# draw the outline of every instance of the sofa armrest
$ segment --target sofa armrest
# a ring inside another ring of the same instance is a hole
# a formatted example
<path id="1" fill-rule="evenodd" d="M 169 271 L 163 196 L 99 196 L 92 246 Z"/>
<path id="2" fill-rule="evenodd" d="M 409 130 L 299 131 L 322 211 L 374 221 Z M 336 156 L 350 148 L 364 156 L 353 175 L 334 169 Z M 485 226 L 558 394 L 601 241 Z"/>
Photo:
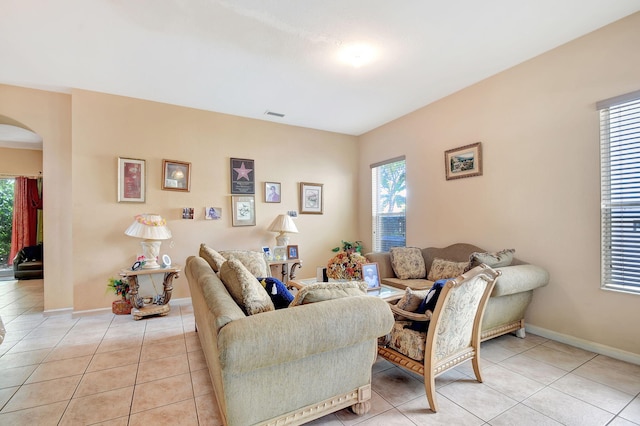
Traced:
<path id="1" fill-rule="evenodd" d="M 231 322 L 221 329 L 218 335 L 218 346 L 221 366 L 224 371 L 235 373 L 244 373 L 252 370 L 289 362 L 298 359 L 367 341 L 374 341 L 391 330 L 394 319 L 388 304 L 384 300 L 371 296 L 353 296 L 262 313 Z"/>
<path id="2" fill-rule="evenodd" d="M 397 278 L 391 264 L 390 253 L 388 252 L 371 252 L 364 255 L 370 263 L 377 262 L 378 266 L 379 278 Z"/>
<path id="3" fill-rule="evenodd" d="M 497 271 L 501 271 L 501 276 L 497 278 L 491 297 L 498 297 L 532 290 L 547 285 L 549 281 L 549 273 L 541 267 L 529 264 L 518 265 L 496 268 Z"/>

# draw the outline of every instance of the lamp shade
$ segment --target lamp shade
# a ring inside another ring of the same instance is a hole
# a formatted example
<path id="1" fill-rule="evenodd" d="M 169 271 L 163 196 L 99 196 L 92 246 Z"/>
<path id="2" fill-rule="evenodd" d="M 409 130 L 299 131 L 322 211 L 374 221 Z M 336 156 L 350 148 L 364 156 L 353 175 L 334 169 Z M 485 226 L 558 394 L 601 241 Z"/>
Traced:
<path id="1" fill-rule="evenodd" d="M 268 230 L 273 232 L 290 233 L 298 233 L 298 230 L 292 218 L 285 214 L 279 214 L 276 218 L 272 223 L 268 229 Z"/>
<path id="2" fill-rule="evenodd" d="M 166 220 L 157 214 L 149 214 L 145 213 L 145 214 L 136 215 L 133 223 L 125 230 L 125 234 L 129 236 L 146 239 L 159 240 L 168 239 L 172 237 L 171 231 L 166 226 Z"/>

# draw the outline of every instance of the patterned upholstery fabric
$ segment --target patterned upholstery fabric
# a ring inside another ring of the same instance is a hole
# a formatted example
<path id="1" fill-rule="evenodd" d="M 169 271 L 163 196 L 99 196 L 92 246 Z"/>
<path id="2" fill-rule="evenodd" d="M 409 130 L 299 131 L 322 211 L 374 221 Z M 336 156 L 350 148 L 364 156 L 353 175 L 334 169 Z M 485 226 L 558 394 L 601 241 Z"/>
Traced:
<path id="1" fill-rule="evenodd" d="M 390 249 L 391 265 L 397 277 L 401 279 L 411 279 L 424 278 L 426 275 L 426 268 L 421 249 L 414 247 L 394 247 Z"/>
<path id="2" fill-rule="evenodd" d="M 446 260 L 439 258 L 435 258 L 432 264 L 428 275 L 428 279 L 432 281 L 457 277 L 463 274 L 467 269 L 469 262 L 455 262 Z"/>
<path id="3" fill-rule="evenodd" d="M 407 311 L 411 312 L 415 312 L 428 294 L 429 290 L 414 290 L 411 288 L 407 287 L 403 296 L 397 303 L 396 306 L 401 309 Z M 395 320 L 402 320 L 405 318 L 397 315 Z"/>
<path id="4" fill-rule="evenodd" d="M 300 289 L 289 306 L 290 307 L 318 302 L 352 296 L 361 296 L 366 295 L 366 290 L 367 286 L 366 282 L 360 281 L 353 281 L 349 282 L 320 282 L 307 285 Z"/>
<path id="5" fill-rule="evenodd" d="M 415 331 L 404 327 L 408 327 L 413 323 L 410 321 L 396 321 L 390 335 L 389 347 L 417 361 L 423 361 L 425 356 L 426 333 Z"/>
<path id="6" fill-rule="evenodd" d="M 269 266 L 262 252 L 245 250 L 226 250 L 219 253 L 228 260 L 233 259 L 237 259 L 256 277 L 267 277 L 271 275 Z"/>
<path id="7" fill-rule="evenodd" d="M 470 255 L 469 264 L 469 269 L 478 265 L 484 263 L 493 268 L 510 266 L 513 260 L 513 256 L 515 252 L 515 249 L 507 249 L 497 252 L 489 253 L 485 253 L 475 252 Z"/>
<path id="8" fill-rule="evenodd" d="M 214 272 L 218 272 L 222 265 L 226 260 L 222 255 L 213 249 L 207 246 L 206 244 L 202 243 L 199 250 L 199 257 L 203 258 L 206 262 L 210 265 Z"/>
<path id="9" fill-rule="evenodd" d="M 230 259 L 221 266 L 220 271 L 220 278 L 236 303 L 242 308 L 247 315 L 252 315 L 263 312 L 272 311 L 276 309 L 269 295 L 261 284 L 239 260 L 235 259 Z"/>

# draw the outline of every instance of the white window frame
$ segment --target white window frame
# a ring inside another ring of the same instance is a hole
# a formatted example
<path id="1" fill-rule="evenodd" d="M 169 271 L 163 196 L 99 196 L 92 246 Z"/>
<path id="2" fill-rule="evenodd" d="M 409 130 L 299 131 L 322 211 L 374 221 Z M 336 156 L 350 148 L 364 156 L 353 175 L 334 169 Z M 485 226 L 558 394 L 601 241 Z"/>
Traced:
<path id="1" fill-rule="evenodd" d="M 406 188 L 403 195 L 405 199 L 404 207 L 401 211 L 397 209 L 392 213 L 380 211 L 380 201 L 382 194 L 382 189 L 378 182 L 379 172 L 382 166 L 384 166 L 399 162 L 403 162 L 405 171 L 405 189 L 406 187 L 406 161 L 405 156 L 401 156 L 370 165 L 371 169 L 372 199 L 372 251 L 387 251 L 390 247 L 398 245 L 406 246 Z M 382 239 L 384 237 L 380 231 L 381 223 L 384 218 L 390 219 L 394 217 L 398 218 L 402 217 L 401 221 L 404 228 L 404 233 L 401 239 L 394 243 L 384 243 Z"/>
<path id="2" fill-rule="evenodd" d="M 598 102 L 596 106 L 600 114 L 601 178 L 601 289 L 610 290 L 640 295 L 640 91 L 639 91 Z"/>

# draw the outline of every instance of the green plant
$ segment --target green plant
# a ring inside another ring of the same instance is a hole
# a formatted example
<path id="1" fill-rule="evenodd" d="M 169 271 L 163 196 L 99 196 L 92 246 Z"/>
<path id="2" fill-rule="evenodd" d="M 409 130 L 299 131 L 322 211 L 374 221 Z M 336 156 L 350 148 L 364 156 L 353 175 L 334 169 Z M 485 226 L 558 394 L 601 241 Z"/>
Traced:
<path id="1" fill-rule="evenodd" d="M 109 278 L 109 281 L 107 285 L 107 291 L 111 290 L 117 295 L 121 295 L 124 300 L 128 297 L 129 289 L 130 288 L 128 282 L 119 279 Z"/>
<path id="2" fill-rule="evenodd" d="M 345 252 L 354 252 L 361 253 L 362 249 L 362 242 L 360 241 L 351 242 L 347 241 L 341 241 L 342 245 L 342 247 L 339 246 L 332 249 L 332 252 L 338 252 L 342 249 Z"/>

